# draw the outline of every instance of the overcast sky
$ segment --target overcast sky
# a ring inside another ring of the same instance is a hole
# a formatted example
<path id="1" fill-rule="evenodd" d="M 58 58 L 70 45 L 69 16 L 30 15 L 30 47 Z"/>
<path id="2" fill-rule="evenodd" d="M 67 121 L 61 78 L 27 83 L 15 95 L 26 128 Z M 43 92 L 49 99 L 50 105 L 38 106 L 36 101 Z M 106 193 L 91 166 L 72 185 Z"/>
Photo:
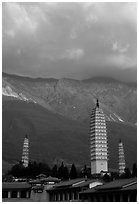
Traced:
<path id="1" fill-rule="evenodd" d="M 96 76 L 109 76 L 116 77 L 119 79 L 136 81 L 137 61 L 137 53 L 136 49 L 137 45 L 137 41 L 136 37 L 137 33 L 137 18 L 136 3 L 84 3 L 57 3 L 51 2 L 53 3 L 3 3 L 2 12 L 2 60 L 3 72 L 11 73 L 35 77 L 57 77 L 55 78 L 67 77 L 81 79 Z"/>

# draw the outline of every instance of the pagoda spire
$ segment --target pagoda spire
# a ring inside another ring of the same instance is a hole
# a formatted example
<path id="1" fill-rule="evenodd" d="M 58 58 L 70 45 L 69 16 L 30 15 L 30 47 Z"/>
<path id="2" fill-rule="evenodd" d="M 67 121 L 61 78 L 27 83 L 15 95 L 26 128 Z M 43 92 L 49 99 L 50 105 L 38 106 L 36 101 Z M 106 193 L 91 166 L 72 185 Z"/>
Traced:
<path id="1" fill-rule="evenodd" d="M 26 133 L 25 138 L 29 139 L 28 138 L 28 135 Z"/>
<path id="2" fill-rule="evenodd" d="M 100 108 L 99 107 L 99 101 L 97 97 L 96 107 Z"/>

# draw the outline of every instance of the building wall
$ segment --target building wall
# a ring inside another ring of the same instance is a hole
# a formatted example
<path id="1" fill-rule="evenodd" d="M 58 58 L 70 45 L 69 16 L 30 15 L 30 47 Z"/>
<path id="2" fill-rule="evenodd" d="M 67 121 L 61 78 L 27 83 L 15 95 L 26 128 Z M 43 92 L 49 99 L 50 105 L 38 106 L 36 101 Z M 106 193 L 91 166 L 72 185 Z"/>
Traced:
<path id="1" fill-rule="evenodd" d="M 136 190 L 128 191 L 122 191 L 114 190 L 116 191 L 102 192 L 96 193 L 84 194 L 80 194 L 80 196 L 79 196 L 81 201 L 84 202 L 136 202 L 137 200 L 137 192 Z"/>
<path id="2" fill-rule="evenodd" d="M 43 192 L 35 190 L 31 190 L 31 199 L 36 202 L 45 202 L 43 201 L 47 202 L 51 200 L 50 199 L 49 194 L 47 190 L 51 188 L 52 188 L 53 185 L 51 185 L 47 184 L 49 185 L 44 185 L 44 187 L 42 191 Z"/>
<path id="3" fill-rule="evenodd" d="M 58 189 L 60 190 L 50 192 L 50 201 L 79 201 L 79 192 L 82 190 L 78 189 Z"/>
<path id="4" fill-rule="evenodd" d="M 30 189 L 14 189 L 10 188 L 12 189 L 2 189 L 2 198 L 10 198 L 8 199 L 15 198 L 30 198 Z"/>

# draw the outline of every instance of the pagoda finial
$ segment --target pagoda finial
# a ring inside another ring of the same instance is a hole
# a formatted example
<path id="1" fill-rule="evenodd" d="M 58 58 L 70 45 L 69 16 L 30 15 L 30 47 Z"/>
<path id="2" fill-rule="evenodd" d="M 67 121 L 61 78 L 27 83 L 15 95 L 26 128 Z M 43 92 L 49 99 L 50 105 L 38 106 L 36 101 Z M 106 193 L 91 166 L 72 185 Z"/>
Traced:
<path id="1" fill-rule="evenodd" d="M 97 106 L 99 109 L 99 102 L 97 98 L 96 108 Z"/>
<path id="2" fill-rule="evenodd" d="M 28 135 L 26 133 L 25 138 L 29 139 L 28 138 Z"/>
<path id="3" fill-rule="evenodd" d="M 121 139 L 119 139 L 119 143 L 123 142 L 121 140 Z"/>

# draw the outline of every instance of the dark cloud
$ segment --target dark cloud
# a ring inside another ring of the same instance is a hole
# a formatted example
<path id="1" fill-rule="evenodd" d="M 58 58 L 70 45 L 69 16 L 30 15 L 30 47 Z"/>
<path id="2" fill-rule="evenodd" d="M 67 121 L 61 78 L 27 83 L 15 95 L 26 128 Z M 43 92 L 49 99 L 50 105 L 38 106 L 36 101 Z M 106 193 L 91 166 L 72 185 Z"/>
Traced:
<path id="1" fill-rule="evenodd" d="M 126 80 L 136 80 L 136 65 L 137 67 L 136 46 L 137 42 L 136 37 L 136 3 L 93 3 L 88 3 L 3 3 L 2 25 L 3 49 L 3 71 L 10 73 L 14 73 L 24 75 L 29 75 L 35 77 L 39 76 L 46 77 L 69 77 L 80 78 L 99 75 L 106 75 Z"/>

